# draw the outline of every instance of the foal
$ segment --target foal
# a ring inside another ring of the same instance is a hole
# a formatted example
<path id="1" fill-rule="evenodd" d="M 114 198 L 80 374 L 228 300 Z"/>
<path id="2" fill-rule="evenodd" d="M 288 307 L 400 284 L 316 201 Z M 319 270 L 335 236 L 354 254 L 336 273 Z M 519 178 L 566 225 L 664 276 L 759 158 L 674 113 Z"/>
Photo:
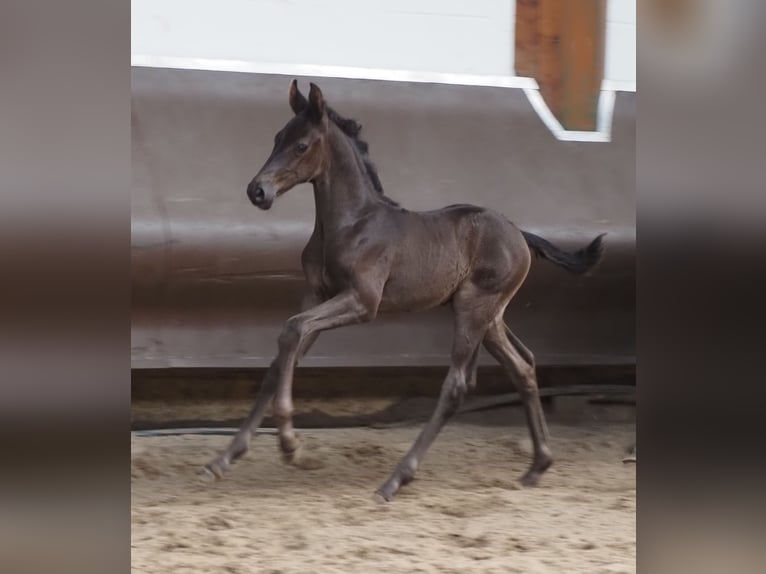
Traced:
<path id="1" fill-rule="evenodd" d="M 414 444 L 375 495 L 389 502 L 403 485 L 411 481 L 422 458 L 445 423 L 456 412 L 467 392 L 476 386 L 477 357 L 481 343 L 504 368 L 522 395 L 534 451 L 532 464 L 520 481 L 531 487 L 552 464 L 548 433 L 537 387 L 533 355 L 503 322 L 504 310 L 527 276 L 531 260 L 530 250 L 574 273 L 585 273 L 599 261 L 602 251 L 601 235 L 575 254 L 566 253 L 542 238 L 520 230 L 499 213 L 473 205 L 454 205 L 427 212 L 411 212 L 384 195 L 374 166 L 367 155 L 367 145 L 357 137 L 361 126 L 329 109 L 318 86 L 311 84 L 308 100 L 299 91 L 294 79 L 289 88 L 289 103 L 295 115 L 275 137 L 272 153 L 246 190 L 252 204 L 267 211 L 277 197 L 303 182 L 313 183 L 316 215 L 314 230 L 301 258 L 308 289 L 302 312 L 288 319 L 278 340 L 279 354 L 271 364 L 251 412 L 226 450 L 205 466 L 208 472 L 220 479 L 233 461 L 244 454 L 271 401 L 281 449 L 287 462 L 300 464 L 300 444 L 292 426 L 292 384 L 294 367 L 323 330 L 372 321 L 381 310 L 418 311 L 450 303 L 454 312 L 454 335 L 451 362 L 435 411 Z"/>

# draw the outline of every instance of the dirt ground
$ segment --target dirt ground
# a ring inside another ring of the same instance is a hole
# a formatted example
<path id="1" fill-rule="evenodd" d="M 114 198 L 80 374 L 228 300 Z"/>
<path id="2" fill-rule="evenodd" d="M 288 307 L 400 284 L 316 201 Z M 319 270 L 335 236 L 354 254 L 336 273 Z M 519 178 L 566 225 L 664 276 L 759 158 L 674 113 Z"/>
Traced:
<path id="1" fill-rule="evenodd" d="M 626 447 L 635 440 L 635 425 L 623 422 L 589 422 L 575 426 L 550 424 L 555 463 L 536 489 L 523 489 L 517 482 L 530 460 L 526 428 L 518 425 L 480 425 L 465 421 L 448 424 L 435 443 L 412 484 L 404 487 L 392 504 L 377 504 L 371 496 L 413 442 L 419 428 L 307 430 L 301 433 L 305 450 L 324 464 L 316 470 L 301 470 L 281 463 L 274 436 L 257 436 L 250 451 L 220 483 L 204 482 L 197 471 L 230 439 L 225 436 L 132 437 L 132 561 L 134 573 L 302 573 L 365 572 L 502 573 L 635 573 L 635 466 L 621 463 Z"/>

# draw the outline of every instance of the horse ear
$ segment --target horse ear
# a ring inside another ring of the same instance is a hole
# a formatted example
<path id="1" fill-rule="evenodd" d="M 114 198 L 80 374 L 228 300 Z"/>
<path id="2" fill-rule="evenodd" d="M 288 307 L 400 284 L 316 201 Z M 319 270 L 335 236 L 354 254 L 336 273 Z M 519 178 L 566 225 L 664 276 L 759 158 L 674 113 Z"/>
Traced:
<path id="1" fill-rule="evenodd" d="M 325 111 L 325 102 L 321 91 L 318 86 L 313 83 L 310 83 L 309 104 L 309 108 L 312 119 L 316 122 L 318 122 L 323 118 Z"/>
<path id="2" fill-rule="evenodd" d="M 302 112 L 308 105 L 308 101 L 299 90 L 297 84 L 297 80 L 293 79 L 290 85 L 289 92 L 289 103 L 292 110 L 296 115 Z"/>

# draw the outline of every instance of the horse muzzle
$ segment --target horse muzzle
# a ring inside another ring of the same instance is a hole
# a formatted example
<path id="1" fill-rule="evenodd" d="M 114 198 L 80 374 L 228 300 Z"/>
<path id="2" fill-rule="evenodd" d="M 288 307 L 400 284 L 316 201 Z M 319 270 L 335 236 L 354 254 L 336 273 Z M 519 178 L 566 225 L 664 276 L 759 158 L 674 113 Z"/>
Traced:
<path id="1" fill-rule="evenodd" d="M 271 186 L 263 182 L 258 181 L 254 179 L 247 187 L 247 195 L 253 205 L 264 210 L 268 210 L 271 206 L 276 196 L 276 190 Z"/>

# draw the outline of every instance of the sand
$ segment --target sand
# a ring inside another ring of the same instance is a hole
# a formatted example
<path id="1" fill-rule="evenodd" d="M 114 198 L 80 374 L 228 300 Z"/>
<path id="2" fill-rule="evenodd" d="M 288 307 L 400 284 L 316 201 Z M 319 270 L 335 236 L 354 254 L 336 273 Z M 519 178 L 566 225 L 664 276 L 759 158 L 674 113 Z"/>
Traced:
<path id="1" fill-rule="evenodd" d="M 224 436 L 132 437 L 132 561 L 134 574 L 165 573 L 399 573 L 635 573 L 635 465 L 621 463 L 626 448 L 635 440 L 635 425 L 628 423 L 591 423 L 574 426 L 550 424 L 555 464 L 535 489 L 522 488 L 517 481 L 529 464 L 529 440 L 524 426 L 490 426 L 463 423 L 448 424 L 433 446 L 413 483 L 403 488 L 392 504 L 375 503 L 372 495 L 416 437 L 419 428 L 306 430 L 301 433 L 307 452 L 323 461 L 322 469 L 300 470 L 282 463 L 273 436 L 257 436 L 249 453 L 231 469 L 225 480 L 213 483 L 203 481 L 198 473 L 201 466 L 229 440 Z"/>

